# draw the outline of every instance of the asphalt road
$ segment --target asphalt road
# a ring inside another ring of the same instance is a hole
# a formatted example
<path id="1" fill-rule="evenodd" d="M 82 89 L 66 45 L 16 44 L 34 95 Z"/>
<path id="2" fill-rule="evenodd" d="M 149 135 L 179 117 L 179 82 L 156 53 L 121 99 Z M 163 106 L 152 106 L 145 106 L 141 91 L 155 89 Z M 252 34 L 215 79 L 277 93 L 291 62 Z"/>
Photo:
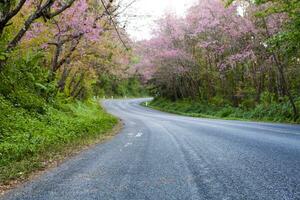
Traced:
<path id="1" fill-rule="evenodd" d="M 139 102 L 144 100 L 108 100 L 103 103 L 107 110 L 124 120 L 125 126 L 121 133 L 112 140 L 86 151 L 64 163 L 59 167 L 48 172 L 39 178 L 9 193 L 4 199 L 13 200 L 107 200 L 113 199 L 122 200 L 187 200 L 210 199 L 223 200 L 236 199 L 271 200 L 300 199 L 300 126 L 290 125 L 201 119 L 179 116 L 156 111 L 139 106 Z"/>

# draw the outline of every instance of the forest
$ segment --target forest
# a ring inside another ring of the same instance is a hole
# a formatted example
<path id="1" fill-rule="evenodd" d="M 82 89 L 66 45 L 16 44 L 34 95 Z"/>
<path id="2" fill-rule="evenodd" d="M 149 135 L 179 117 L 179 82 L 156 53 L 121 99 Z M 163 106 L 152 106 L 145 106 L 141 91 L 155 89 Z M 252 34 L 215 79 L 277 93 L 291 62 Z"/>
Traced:
<path id="1" fill-rule="evenodd" d="M 300 72 L 299 68 L 300 60 L 299 54 L 300 40 L 300 1 L 296 0 L 285 1 L 281 0 L 230 1 L 214 0 L 201 0 L 189 9 L 186 16 L 182 17 L 170 12 L 156 22 L 156 26 L 153 31 L 154 37 L 149 40 L 139 42 L 137 46 L 141 61 L 137 66 L 144 79 L 150 84 L 156 100 L 152 102 L 152 107 L 172 112 L 194 116 L 256 120 L 284 122 L 299 122 L 300 96 Z"/>
<path id="2" fill-rule="evenodd" d="M 118 22 L 118 16 L 123 9 L 116 1 L 80 0 L 5 0 L 0 2 L 0 187 L 3 183 L 8 184 L 12 180 L 26 178 L 32 171 L 43 168 L 65 156 L 69 149 L 76 149 L 101 140 L 109 135 L 112 128 L 119 122 L 116 118 L 106 113 L 99 105 L 97 98 L 133 97 L 145 95 L 145 90 L 140 83 L 139 77 L 131 67 L 137 61 L 131 48 L 132 42 L 125 31 Z"/>
<path id="3" fill-rule="evenodd" d="M 26 180 L 34 170 L 42 170 L 76 150 L 98 142 L 112 135 L 112 129 L 120 124 L 117 118 L 107 113 L 99 104 L 99 98 L 117 98 L 153 96 L 154 100 L 148 106 L 161 110 L 190 116 L 278 122 L 293 123 L 300 123 L 300 51 L 300 0 L 199 0 L 188 10 L 185 16 L 180 16 L 169 11 L 154 24 L 152 38 L 139 41 L 132 40 L 118 18 L 125 8 L 117 0 L 1 0 L 0 5 L 0 191 L 14 180 Z"/>

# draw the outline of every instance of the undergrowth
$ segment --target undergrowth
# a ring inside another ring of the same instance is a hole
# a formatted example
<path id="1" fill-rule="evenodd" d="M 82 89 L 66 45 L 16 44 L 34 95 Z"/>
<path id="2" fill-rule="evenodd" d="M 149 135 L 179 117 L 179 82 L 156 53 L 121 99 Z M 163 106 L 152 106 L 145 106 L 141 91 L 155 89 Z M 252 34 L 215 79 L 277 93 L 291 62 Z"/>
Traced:
<path id="1" fill-rule="evenodd" d="M 54 160 L 63 158 L 67 153 L 89 144 L 96 142 L 105 136 L 114 126 L 118 121 L 116 118 L 106 113 L 96 101 L 89 100 L 91 97 L 81 101 L 68 97 L 57 91 L 57 80 L 51 81 L 48 80 L 49 71 L 43 66 L 44 60 L 44 56 L 40 53 L 33 53 L 29 51 L 27 57 L 17 57 L 9 62 L 5 66 L 0 72 L 0 186 L 14 180 L 25 179 L 33 172 L 38 169 L 42 169 Z"/>
<path id="2" fill-rule="evenodd" d="M 242 106 L 238 107 L 235 107 L 228 105 L 221 106 L 210 103 L 204 103 L 200 101 L 186 100 L 171 101 L 167 99 L 161 98 L 157 98 L 148 104 L 150 107 L 164 111 L 173 113 L 178 114 L 196 117 L 213 118 L 233 119 L 246 120 L 274 122 L 300 123 L 300 118 L 295 122 L 293 117 L 293 113 L 291 107 L 287 101 L 280 103 L 273 103 L 263 102 L 250 109 L 243 108 Z M 300 105 L 300 100 L 299 98 L 296 105 Z"/>
<path id="3" fill-rule="evenodd" d="M 90 101 L 86 102 L 72 102 L 56 106 L 44 105 L 44 113 L 40 114 L 14 105 L 2 96 L 0 96 L 0 175 L 0 183 L 4 183 L 10 180 L 27 177 L 33 171 L 44 167 L 48 161 L 60 155 L 63 155 L 66 148 L 82 145 L 103 135 L 113 128 L 113 126 L 117 123 L 117 119 L 104 112 L 97 102 Z"/>

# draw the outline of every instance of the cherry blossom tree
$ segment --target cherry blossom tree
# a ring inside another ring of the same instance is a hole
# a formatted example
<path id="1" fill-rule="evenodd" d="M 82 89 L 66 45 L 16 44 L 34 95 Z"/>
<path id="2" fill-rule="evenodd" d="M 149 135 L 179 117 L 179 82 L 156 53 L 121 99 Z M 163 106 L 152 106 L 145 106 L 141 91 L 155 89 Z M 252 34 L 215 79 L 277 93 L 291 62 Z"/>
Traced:
<path id="1" fill-rule="evenodd" d="M 154 36 L 151 40 L 142 42 L 144 51 L 139 51 L 142 62 L 137 66 L 145 68 L 153 68 L 150 81 L 157 89 L 159 94 L 164 95 L 172 93 L 172 99 L 186 97 L 199 98 L 206 101 L 210 101 L 214 98 L 222 98 L 237 106 L 246 101 L 253 101 L 253 105 L 260 102 L 261 96 L 265 91 L 275 95 L 278 100 L 282 97 L 288 96 L 293 108 L 296 117 L 297 111 L 289 90 L 284 63 L 279 51 L 270 50 L 269 39 L 281 32 L 288 19 L 287 15 L 280 13 L 262 17 L 257 16 L 261 11 L 265 11 L 269 4 L 258 5 L 245 1 L 239 1 L 226 6 L 225 2 L 220 0 L 200 0 L 189 9 L 185 17 L 179 17 L 175 15 L 169 14 L 159 20 L 154 31 Z M 196 94 L 191 92 L 182 92 L 191 90 L 196 91 Z"/>

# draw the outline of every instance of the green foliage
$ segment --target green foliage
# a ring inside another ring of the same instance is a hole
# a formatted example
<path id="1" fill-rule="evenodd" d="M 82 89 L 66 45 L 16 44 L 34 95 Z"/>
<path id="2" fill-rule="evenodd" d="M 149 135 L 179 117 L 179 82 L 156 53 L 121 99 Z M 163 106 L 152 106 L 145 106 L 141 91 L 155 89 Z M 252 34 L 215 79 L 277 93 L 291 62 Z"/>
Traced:
<path id="1" fill-rule="evenodd" d="M 234 107 L 227 105 L 216 105 L 211 103 L 207 104 L 200 101 L 185 100 L 181 100 L 173 102 L 169 100 L 161 98 L 156 99 L 150 103 L 150 106 L 154 108 L 169 112 L 174 113 L 191 116 L 200 117 L 217 118 L 251 120 L 265 121 L 278 122 L 293 122 L 293 113 L 291 108 L 287 99 L 280 103 L 278 103 L 272 99 L 274 98 L 272 94 L 264 93 L 262 96 L 261 104 L 256 105 L 253 109 L 248 109 L 248 107 Z M 300 108 L 300 99 L 298 99 L 297 103 Z M 300 123 L 300 119 L 295 123 Z"/>
<path id="2" fill-rule="evenodd" d="M 231 103 L 225 100 L 227 99 L 225 99 L 221 96 L 216 96 L 214 97 L 210 100 L 210 102 L 211 104 L 217 106 L 221 106 L 226 105 Z"/>
<path id="3" fill-rule="evenodd" d="M 77 102 L 66 104 L 61 104 L 58 109 L 48 105 L 45 106 L 46 113 L 42 114 L 32 113 L 23 108 L 17 107 L 4 97 L 0 96 L 0 156 L 0 182 L 2 182 L 22 176 L 26 175 L 35 169 L 43 166 L 44 158 L 50 159 L 69 145 L 79 143 L 90 138 L 94 138 L 110 130 L 116 124 L 117 119 L 105 113 L 100 107 L 97 102 L 90 101 L 85 103 Z"/>
<path id="4" fill-rule="evenodd" d="M 6 98 L 12 102 L 16 107 L 20 107 L 31 111 L 40 112 L 40 113 L 45 111 L 45 104 L 46 102 L 53 92 L 55 88 L 53 83 L 48 83 L 47 80 L 48 73 L 46 69 L 41 66 L 44 58 L 41 53 L 32 52 L 28 52 L 25 57 L 20 57 L 12 61 L 5 65 L 3 70 L 0 74 L 0 93 Z"/>
<path id="5" fill-rule="evenodd" d="M 265 107 L 270 105 L 277 102 L 276 101 L 274 94 L 272 94 L 268 92 L 264 92 L 261 96 L 261 104 L 265 106 Z"/>
<path id="6" fill-rule="evenodd" d="M 132 77 L 125 79 L 117 79 L 119 78 L 113 75 L 104 75 L 104 74 L 100 76 L 98 81 L 93 85 L 94 90 L 94 94 L 95 96 L 99 96 L 101 97 L 106 96 L 111 97 L 109 96 L 120 97 L 140 97 L 147 96 L 147 92 L 146 90 L 141 84 L 137 77 Z"/>
<path id="7" fill-rule="evenodd" d="M 89 34 L 83 30 L 77 30 L 78 26 L 68 28 L 67 33 L 62 30 L 63 36 L 55 34 L 57 27 L 53 23 L 49 23 L 42 19 L 41 14 L 36 14 L 37 18 L 31 18 L 33 13 L 39 9 L 33 6 L 34 2 L 27 2 L 17 14 L 1 27 L 0 40 L 0 183 L 13 179 L 26 176 L 35 169 L 43 167 L 44 163 L 56 156 L 61 156 L 68 148 L 73 149 L 85 142 L 90 142 L 101 137 L 117 123 L 117 119 L 104 112 L 97 102 L 89 101 L 90 97 L 95 95 L 102 96 L 106 95 L 121 96 L 140 96 L 144 91 L 137 78 L 121 79 L 129 74 L 123 75 L 130 65 L 131 53 L 123 51 L 123 46 L 117 44 L 119 40 L 104 19 L 98 20 L 97 28 L 106 23 L 107 32 L 101 34 L 101 40 L 98 40 L 98 33 L 92 38 L 87 38 Z M 0 1 L 0 18 L 15 8 L 19 1 L 14 0 L 4 2 Z M 95 2 L 85 2 L 89 8 L 83 12 L 91 18 L 98 16 L 103 10 L 102 6 L 94 7 Z M 58 24 L 68 23 L 63 19 L 70 19 L 66 16 L 74 16 L 78 9 L 72 7 L 55 17 Z M 85 38 L 85 42 L 80 41 L 74 46 L 74 35 L 78 35 L 79 31 Z M 49 43 L 62 42 L 60 37 L 68 38 L 58 52 L 58 45 L 48 45 Z M 58 53 L 58 67 L 53 67 L 55 63 L 53 58 L 54 53 Z M 116 76 L 102 75 L 97 83 L 98 74 L 119 74 Z M 15 45 L 10 45 L 13 38 L 17 38 Z M 28 31 L 23 35 L 19 34 L 20 30 Z M 81 24 L 85 30 L 88 22 Z M 29 23 L 28 17 L 33 20 L 31 24 Z M 79 6 L 76 2 L 71 6 Z M 87 20 L 93 25 L 93 20 Z M 54 1 L 46 4 L 50 6 Z M 17 33 L 20 37 L 15 37 Z"/>
<path id="8" fill-rule="evenodd" d="M 289 17 L 289 19 L 285 26 L 283 30 L 276 34 L 268 40 L 269 47 L 275 49 L 279 49 L 287 56 L 293 57 L 294 56 L 299 56 L 300 38 L 300 16 L 299 12 L 300 6 L 300 0 L 256 0 L 251 2 L 254 3 L 258 6 L 261 5 L 266 5 L 263 10 L 257 13 L 256 16 L 263 18 L 277 14 L 284 14 Z M 227 5 L 231 4 L 236 0 L 227 0 Z"/>
<path id="9" fill-rule="evenodd" d="M 87 102 L 78 102 L 67 99 L 65 95 L 57 95 L 56 88 L 56 80 L 52 82 L 48 82 L 48 71 L 43 65 L 44 61 L 44 57 L 42 53 L 28 51 L 27 55 L 8 60 L 0 74 L 0 174 L 0 183 L 13 179 L 26 176 L 31 172 L 44 166 L 44 162 L 64 152 L 71 145 L 77 146 L 86 141 L 96 139 L 111 129 L 116 124 L 117 119 L 105 113 L 97 102 L 85 101 Z"/>

